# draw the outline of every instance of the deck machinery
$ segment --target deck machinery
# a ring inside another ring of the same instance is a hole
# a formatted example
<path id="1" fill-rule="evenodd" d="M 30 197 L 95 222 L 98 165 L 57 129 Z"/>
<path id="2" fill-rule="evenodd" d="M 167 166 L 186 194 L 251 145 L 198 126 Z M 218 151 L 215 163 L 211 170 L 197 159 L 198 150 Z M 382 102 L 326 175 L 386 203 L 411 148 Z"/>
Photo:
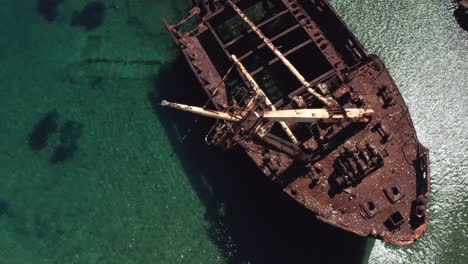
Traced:
<path id="1" fill-rule="evenodd" d="M 359 235 L 373 237 L 398 245 L 408 245 L 419 239 L 424 233 L 428 226 L 427 203 L 429 192 L 429 167 L 428 150 L 418 141 L 407 106 L 382 61 L 365 50 L 326 0 L 193 0 L 193 7 L 182 21 L 173 25 L 163 21 L 208 96 L 209 102 L 204 108 L 163 101 L 162 105 L 214 118 L 214 125 L 206 136 L 206 142 L 227 149 L 240 145 L 264 174 L 304 207 L 314 212 L 319 220 Z"/>

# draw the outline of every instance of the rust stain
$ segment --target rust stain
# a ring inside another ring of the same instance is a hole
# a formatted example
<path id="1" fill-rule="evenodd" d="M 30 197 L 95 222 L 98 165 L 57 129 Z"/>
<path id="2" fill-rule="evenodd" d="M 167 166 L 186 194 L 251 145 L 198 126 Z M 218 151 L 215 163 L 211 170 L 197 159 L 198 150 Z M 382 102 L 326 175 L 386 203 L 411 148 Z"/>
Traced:
<path id="1" fill-rule="evenodd" d="M 316 214 L 318 219 L 361 236 L 373 237 L 397 245 L 408 245 L 421 238 L 428 226 L 427 204 L 430 189 L 429 150 L 419 143 L 406 105 L 387 69 L 379 57 L 368 53 L 327 2 L 323 0 L 247 0 L 229 1 L 213 0 L 203 1 L 193 0 L 194 7 L 183 20 L 174 25 L 164 23 L 216 110 L 240 118 L 238 122 L 218 120 L 206 137 L 206 142 L 227 150 L 235 146 L 241 147 L 266 176 L 281 187 L 291 197 Z M 265 111 L 308 109 L 325 108 L 336 120 L 325 119 L 307 122 L 270 122 L 262 117 Z M 235 6 L 247 15 L 270 42 L 287 58 L 288 62 L 278 58 L 255 33 L 254 28 L 242 19 Z M 369 109 L 362 121 L 356 123 L 345 115 L 348 108 Z M 297 81 L 288 69 L 288 63 L 307 80 L 306 86 Z M 338 104 L 326 105 L 309 88 Z M 285 133 L 289 128 L 299 142 L 291 142 Z M 233 55 L 239 59 L 238 68 L 232 60 Z M 254 78 L 259 86 L 254 88 L 250 78 Z M 266 100 L 261 96 L 270 98 L 274 106 Z M 262 88 L 265 95 L 257 91 Z"/>

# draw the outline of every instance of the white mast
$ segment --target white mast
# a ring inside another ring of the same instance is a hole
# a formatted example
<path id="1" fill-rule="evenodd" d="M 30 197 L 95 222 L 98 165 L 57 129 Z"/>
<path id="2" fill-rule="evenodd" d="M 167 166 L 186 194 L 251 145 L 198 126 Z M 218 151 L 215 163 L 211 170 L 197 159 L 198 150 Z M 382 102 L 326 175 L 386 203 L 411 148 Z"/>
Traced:
<path id="1" fill-rule="evenodd" d="M 231 6 L 238 14 L 251 28 L 257 35 L 266 45 L 291 72 L 299 81 L 303 85 L 304 85 L 311 94 L 327 106 L 331 107 L 337 104 L 335 102 L 321 95 L 314 90 L 310 84 L 298 70 L 291 63 L 274 45 L 261 31 L 231 0 L 228 0 L 228 2 Z"/>

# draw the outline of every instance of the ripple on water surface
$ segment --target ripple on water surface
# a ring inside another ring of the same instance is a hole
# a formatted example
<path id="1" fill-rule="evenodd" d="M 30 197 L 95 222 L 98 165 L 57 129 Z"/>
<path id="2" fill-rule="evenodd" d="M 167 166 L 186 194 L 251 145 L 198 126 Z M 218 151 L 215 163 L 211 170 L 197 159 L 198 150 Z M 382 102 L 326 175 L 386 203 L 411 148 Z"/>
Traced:
<path id="1" fill-rule="evenodd" d="M 174 21 L 184 16 L 191 0 L 163 1 L 19 0 L 5 2 L 0 10 L 0 21 L 9 26 L 0 28 L 1 63 L 0 68 L 0 134 L 3 140 L 0 153 L 0 259 L 7 263 L 206 263 L 240 262 L 267 263 L 301 257 L 316 260 L 319 255 L 328 260 L 343 258 L 357 261 L 362 258 L 365 241 L 320 223 L 314 224 L 298 205 L 282 196 L 262 178 L 250 179 L 251 174 L 237 175 L 239 168 L 231 163 L 228 174 L 220 154 L 192 139 L 183 149 L 194 153 L 172 155 L 187 127 L 175 125 L 172 119 L 186 120 L 186 126 L 194 120 L 182 114 L 162 114 L 152 99 L 160 99 L 164 90 L 185 90 L 184 83 L 164 80 L 165 74 L 176 80 L 182 79 L 178 68 L 167 71 L 176 56 L 175 49 L 158 19 L 162 16 Z M 452 15 L 453 9 L 448 0 L 407 1 L 363 0 L 332 0 L 335 6 L 367 48 L 383 57 L 410 108 L 420 140 L 431 149 L 432 189 L 429 206 L 431 224 L 427 236 L 413 246 L 398 248 L 376 242 L 371 254 L 371 263 L 467 263 L 467 169 L 468 34 L 459 28 Z M 92 24 L 77 23 L 88 16 L 93 18 Z M 321 242 L 323 237 L 337 240 Z M 242 185 L 242 180 L 249 181 L 249 186 Z M 213 167 L 209 160 L 217 162 Z"/>
<path id="2" fill-rule="evenodd" d="M 395 80 L 409 107 L 420 141 L 430 149 L 431 153 L 432 192 L 429 203 L 430 226 L 425 237 L 414 245 L 400 249 L 377 241 L 371 254 L 370 263 L 416 263 L 421 261 L 425 263 L 468 263 L 468 202 L 468 143 L 467 139 L 468 117 L 468 33 L 462 30 L 454 20 L 452 1 L 418 1 L 414 0 L 404 1 L 365 0 L 361 1 L 336 0 L 333 4 L 358 37 L 370 51 L 381 55 Z"/>

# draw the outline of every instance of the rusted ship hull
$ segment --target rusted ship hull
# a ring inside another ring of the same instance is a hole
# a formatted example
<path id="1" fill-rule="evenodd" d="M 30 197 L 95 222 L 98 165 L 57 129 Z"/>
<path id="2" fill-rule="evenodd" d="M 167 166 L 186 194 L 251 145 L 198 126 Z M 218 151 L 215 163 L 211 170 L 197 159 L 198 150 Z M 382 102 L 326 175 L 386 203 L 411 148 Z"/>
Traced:
<path id="1" fill-rule="evenodd" d="M 370 236 L 398 245 L 411 244 L 422 236 L 428 225 L 427 202 L 429 191 L 429 165 L 428 150 L 419 143 L 406 105 L 387 69 L 378 57 L 367 52 L 327 2 L 322 0 L 261 0 L 215 1 L 194 1 L 194 6 L 186 18 L 174 25 L 165 24 L 218 113 L 184 107 L 177 108 L 221 119 L 217 121 L 206 138 L 207 142 L 226 149 L 240 145 L 265 175 L 306 208 L 314 212 L 320 220 L 362 236 Z M 364 108 L 373 113 L 354 119 L 344 110 Z M 319 107 L 327 110 L 321 117 L 304 115 L 317 112 Z M 307 82 L 301 82 L 302 75 Z"/>

